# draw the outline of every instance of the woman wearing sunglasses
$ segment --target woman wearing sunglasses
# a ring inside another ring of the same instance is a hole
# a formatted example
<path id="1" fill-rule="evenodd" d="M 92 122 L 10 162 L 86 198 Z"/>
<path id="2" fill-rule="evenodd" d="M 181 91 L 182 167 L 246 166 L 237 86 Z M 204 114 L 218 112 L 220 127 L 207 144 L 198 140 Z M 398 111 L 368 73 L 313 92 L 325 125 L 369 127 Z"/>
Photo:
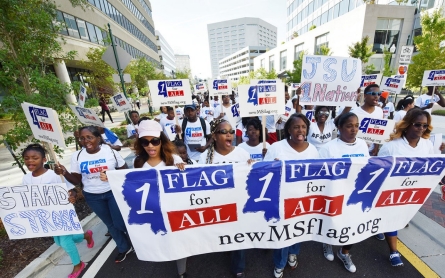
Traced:
<path id="1" fill-rule="evenodd" d="M 428 140 L 433 127 L 431 125 L 431 116 L 427 111 L 417 108 L 413 108 L 407 112 L 404 118 L 396 125 L 395 132 L 390 135 L 389 142 L 383 145 L 378 154 L 378 156 L 424 156 L 430 154 L 434 154 L 433 146 L 430 140 Z M 385 233 L 385 237 L 390 250 L 390 261 L 393 266 L 404 266 L 397 248 L 397 231 Z"/>
<path id="2" fill-rule="evenodd" d="M 211 124 L 211 129 L 212 143 L 208 149 L 202 153 L 198 162 L 200 164 L 211 164 L 232 163 L 245 162 L 249 163 L 253 162 L 250 158 L 249 153 L 240 147 L 232 146 L 233 139 L 235 135 L 235 132 L 229 122 L 223 119 L 216 119 Z M 232 252 L 231 265 L 231 272 L 237 277 L 244 277 L 245 261 L 245 250 L 237 250 Z"/>

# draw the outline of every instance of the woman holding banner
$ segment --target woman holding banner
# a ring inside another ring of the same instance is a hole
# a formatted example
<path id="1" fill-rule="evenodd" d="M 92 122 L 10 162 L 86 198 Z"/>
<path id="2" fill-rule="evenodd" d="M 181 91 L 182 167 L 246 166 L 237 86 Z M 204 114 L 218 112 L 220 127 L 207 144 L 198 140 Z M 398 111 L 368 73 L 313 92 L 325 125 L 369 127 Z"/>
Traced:
<path id="1" fill-rule="evenodd" d="M 297 113 L 290 116 L 285 125 L 284 130 L 285 139 L 277 142 L 270 146 L 265 156 L 264 161 L 283 160 L 308 159 L 314 159 L 319 157 L 317 149 L 311 144 L 306 141 L 306 137 L 309 131 L 310 122 L 304 115 Z M 274 277 L 279 278 L 283 277 L 283 271 L 287 261 L 293 270 L 298 266 L 297 256 L 300 250 L 300 242 L 287 247 L 274 250 L 273 258 L 275 266 L 274 271 Z"/>
<path id="2" fill-rule="evenodd" d="M 339 131 L 339 137 L 323 145 L 319 150 L 320 158 L 333 158 L 356 157 L 369 157 L 368 147 L 365 141 L 356 137 L 359 130 L 359 122 L 358 118 L 354 113 L 348 112 L 349 113 L 344 113 L 335 119 L 335 124 Z M 338 250 L 337 257 L 343 262 L 346 269 L 353 273 L 356 271 L 356 267 L 352 261 L 349 252 L 353 245 L 345 245 Z M 331 245 L 327 244 L 323 244 L 323 252 L 326 259 L 330 261 L 334 261 L 334 256 Z"/>
<path id="3" fill-rule="evenodd" d="M 83 146 L 81 150 L 74 153 L 71 159 L 71 171 L 69 172 L 64 166 L 59 164 L 55 166 L 55 174 L 62 175 L 71 183 L 76 184 L 84 183 L 83 194 L 87 203 L 90 207 L 103 222 L 107 226 L 108 230 L 116 243 L 119 252 L 115 259 L 116 264 L 126 259 L 126 255 L 132 252 L 133 248 L 127 235 L 127 231 L 126 226 L 108 182 L 100 180 L 101 171 L 104 169 L 111 170 L 128 168 L 126 163 L 119 153 L 103 143 L 101 135 L 97 127 L 93 126 L 87 126 L 79 129 L 79 139 Z"/>

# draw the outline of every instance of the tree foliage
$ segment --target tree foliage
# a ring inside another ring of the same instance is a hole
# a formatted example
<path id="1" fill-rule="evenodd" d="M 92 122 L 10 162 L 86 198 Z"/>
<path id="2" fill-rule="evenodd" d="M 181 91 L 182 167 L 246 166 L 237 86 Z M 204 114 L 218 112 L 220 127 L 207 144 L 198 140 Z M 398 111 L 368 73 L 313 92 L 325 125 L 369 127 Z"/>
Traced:
<path id="1" fill-rule="evenodd" d="M 310 25 L 309 31 L 313 30 L 314 28 L 315 30 L 317 26 L 316 25 L 312 25 L 311 27 Z"/>
<path id="2" fill-rule="evenodd" d="M 287 83 L 301 83 L 301 76 L 302 68 L 303 56 L 306 55 L 307 55 L 307 51 L 304 51 L 299 54 L 299 58 L 294 61 L 293 64 L 293 70 L 291 71 L 286 71 L 288 77 L 286 80 Z"/>
<path id="3" fill-rule="evenodd" d="M 352 58 L 356 58 L 361 60 L 363 65 L 364 65 L 369 62 L 369 58 L 376 53 L 372 51 L 372 45 L 367 43 L 370 41 L 368 36 L 364 36 L 361 41 L 357 42 L 352 45 L 348 47 L 348 53 Z M 370 67 L 366 66 L 363 67 L 363 71 L 371 71 L 374 65 L 370 65 Z"/>
<path id="4" fill-rule="evenodd" d="M 331 56 L 333 53 L 330 48 L 326 45 L 321 45 L 320 49 L 317 51 L 315 55 Z"/>
<path id="5" fill-rule="evenodd" d="M 383 76 L 390 77 L 390 76 L 395 74 L 395 72 L 391 67 L 392 53 L 385 48 L 383 51 L 384 57 L 383 56 L 384 64 L 383 70 L 382 72 Z"/>
<path id="6" fill-rule="evenodd" d="M 151 62 L 147 61 L 143 56 L 138 59 L 132 60 L 125 70 L 124 72 L 130 74 L 133 86 L 135 86 L 140 90 L 144 90 L 145 87 L 147 87 L 147 81 L 151 80 L 155 80 L 168 79 L 163 72 L 156 68 Z"/>
<path id="7" fill-rule="evenodd" d="M 409 68 L 409 73 L 407 79 L 407 85 L 410 87 L 419 87 L 421 86 L 423 74 L 425 70 L 441 69 L 445 69 L 445 47 L 440 47 L 440 43 L 445 40 L 445 21 L 441 10 L 437 10 L 432 13 L 424 13 L 421 19 L 422 35 L 418 36 L 414 38 L 414 43 L 419 53 L 412 57 L 412 62 Z"/>
<path id="8" fill-rule="evenodd" d="M 275 79 L 277 78 L 277 74 L 274 68 L 272 71 L 268 72 L 263 68 L 260 68 L 255 71 L 250 71 L 248 75 L 246 76 L 241 76 L 239 80 L 238 85 L 246 84 L 250 84 L 251 80 L 258 79 Z"/>

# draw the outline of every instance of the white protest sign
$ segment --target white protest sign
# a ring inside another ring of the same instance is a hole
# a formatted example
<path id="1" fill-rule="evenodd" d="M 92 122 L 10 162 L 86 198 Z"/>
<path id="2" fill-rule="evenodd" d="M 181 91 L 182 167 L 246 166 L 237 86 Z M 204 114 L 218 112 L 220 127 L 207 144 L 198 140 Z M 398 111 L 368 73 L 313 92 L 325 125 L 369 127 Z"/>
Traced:
<path id="1" fill-rule="evenodd" d="M 435 155 L 436 154 L 441 154 L 441 152 L 440 148 L 443 141 L 442 138 L 442 134 L 440 133 L 433 133 L 435 134 L 430 134 L 430 138 L 428 139 L 432 142 L 433 146 Z"/>
<path id="2" fill-rule="evenodd" d="M 278 83 L 272 83 L 266 84 L 262 83 L 257 85 L 239 85 L 239 94 L 240 116 L 245 117 L 257 116 L 275 114 L 284 114 L 285 112 L 284 106 L 285 100 L 284 89 L 284 83 L 280 82 Z"/>
<path id="3" fill-rule="evenodd" d="M 312 55 L 303 56 L 301 82 L 301 89 L 302 93 L 300 103 L 307 103 L 313 105 L 329 105 L 354 106 L 357 98 L 357 90 L 360 86 L 361 80 L 362 64 L 360 60 L 354 58 Z"/>
<path id="4" fill-rule="evenodd" d="M 184 105 L 192 103 L 192 95 L 190 87 L 189 79 L 179 79 L 177 80 L 152 80 L 148 81 L 149 88 L 152 101 L 154 106 L 165 106 Z"/>
<path id="5" fill-rule="evenodd" d="M 401 49 L 399 59 L 399 63 L 404 64 L 408 64 L 412 61 L 411 60 L 414 50 L 414 46 L 402 46 Z"/>
<path id="6" fill-rule="evenodd" d="M 66 147 L 63 134 L 62 129 L 59 122 L 57 113 L 50 108 L 38 106 L 30 103 L 23 102 L 21 105 L 25 115 L 33 134 L 35 138 L 41 141 L 56 145 L 62 148 Z"/>
<path id="7" fill-rule="evenodd" d="M 112 102 L 119 112 L 126 112 L 132 110 L 132 107 L 129 101 L 125 96 L 123 93 L 119 93 L 111 97 Z"/>
<path id="8" fill-rule="evenodd" d="M 207 86 L 205 82 L 200 82 L 196 84 L 195 83 L 194 90 L 197 94 L 198 93 L 206 92 L 207 90 Z"/>
<path id="9" fill-rule="evenodd" d="M 335 159 L 309 159 L 305 160 L 257 162 L 251 166 L 245 163 L 189 166 L 182 172 L 175 167 L 156 169 L 139 169 L 112 171 L 107 172 L 113 193 L 140 261 L 170 261 L 200 254 L 256 248 L 267 249 L 279 249 L 299 242 L 316 241 L 338 246 L 357 243 L 377 234 L 402 229 L 417 212 L 445 173 L 445 156 L 421 157 L 354 157 Z M 405 186 L 408 177 L 411 186 Z"/>
<path id="10" fill-rule="evenodd" d="M 359 130 L 356 136 L 364 140 L 369 143 L 382 144 L 386 142 L 389 138 L 394 129 L 395 123 L 393 120 L 374 119 L 361 116 L 362 115 L 357 115 L 359 120 L 360 125 L 359 126 Z"/>
<path id="11" fill-rule="evenodd" d="M 405 81 L 406 80 L 397 78 L 391 77 L 383 77 L 380 86 L 380 90 L 382 91 L 386 91 L 391 93 L 398 94 L 400 93 L 405 83 Z"/>
<path id="12" fill-rule="evenodd" d="M 82 85 L 80 85 L 79 100 L 79 106 L 83 108 L 85 103 L 85 101 L 87 97 L 87 91 L 86 87 L 85 87 Z"/>
<path id="13" fill-rule="evenodd" d="M 445 84 L 445 69 L 440 69 L 442 70 L 426 70 L 424 73 L 421 86 L 444 86 Z"/>
<path id="14" fill-rule="evenodd" d="M 374 84 L 379 84 L 381 83 L 382 75 L 380 74 L 373 74 L 369 75 L 362 75 L 361 78 L 360 88 L 363 90 L 365 88 L 369 85 Z"/>
<path id="15" fill-rule="evenodd" d="M 93 109 L 78 107 L 80 106 L 69 105 L 69 106 L 72 110 L 81 123 L 82 123 L 86 125 L 90 125 L 104 127 L 104 125 L 102 121 L 101 121 L 99 117 Z"/>
<path id="16" fill-rule="evenodd" d="M 232 94 L 232 90 L 231 81 L 228 79 L 214 79 L 209 82 L 211 82 L 211 86 L 209 88 L 209 92 L 210 96 L 217 96 L 230 95 Z"/>
<path id="17" fill-rule="evenodd" d="M 0 199 L 0 216 L 10 239 L 20 239 L 42 237 L 67 235 L 76 234 L 83 234 L 83 230 L 73 205 L 68 200 L 69 195 L 66 186 L 63 182 L 62 184 L 46 184 L 24 185 L 0 187 L 1 196 Z"/>

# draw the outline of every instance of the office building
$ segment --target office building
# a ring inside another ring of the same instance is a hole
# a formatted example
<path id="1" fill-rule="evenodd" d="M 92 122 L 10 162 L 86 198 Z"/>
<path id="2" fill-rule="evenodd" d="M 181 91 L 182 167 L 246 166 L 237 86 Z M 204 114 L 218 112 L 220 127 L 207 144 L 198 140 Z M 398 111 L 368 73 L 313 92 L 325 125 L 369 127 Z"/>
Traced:
<path id="1" fill-rule="evenodd" d="M 175 55 L 173 50 L 165 38 L 164 38 L 159 30 L 156 30 L 156 38 L 158 43 L 159 49 L 158 47 L 158 52 L 161 65 L 161 68 L 166 76 L 171 77 L 173 77 L 173 75 L 176 70 L 176 66 Z"/>
<path id="2" fill-rule="evenodd" d="M 220 77 L 230 79 L 234 81 L 238 81 L 241 76 L 247 76 L 254 68 L 254 64 L 253 59 L 263 53 L 266 53 L 266 46 L 248 46 L 224 58 L 219 61 L 219 69 Z"/>
<path id="3" fill-rule="evenodd" d="M 175 55 L 175 61 L 176 69 L 179 71 L 183 71 L 190 70 L 191 72 L 190 57 L 189 55 Z"/>
<path id="4" fill-rule="evenodd" d="M 242 18 L 209 24 L 207 25 L 210 57 L 212 75 L 213 79 L 219 76 L 219 61 L 228 56 L 248 46 L 263 46 L 269 49 L 275 48 L 277 45 L 277 28 L 274 26 L 258 18 L 249 18 Z"/>

